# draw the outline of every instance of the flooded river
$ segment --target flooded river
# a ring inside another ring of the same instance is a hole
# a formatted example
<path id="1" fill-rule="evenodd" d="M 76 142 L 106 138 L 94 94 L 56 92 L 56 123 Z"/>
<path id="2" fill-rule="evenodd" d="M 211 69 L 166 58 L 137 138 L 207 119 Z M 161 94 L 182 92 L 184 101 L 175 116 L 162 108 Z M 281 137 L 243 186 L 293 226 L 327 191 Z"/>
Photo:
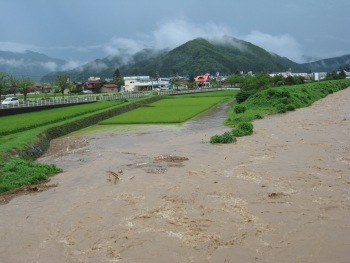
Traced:
<path id="1" fill-rule="evenodd" d="M 223 126 L 229 106 L 222 104 L 182 125 L 138 125 L 108 126 L 89 128 L 53 141 L 50 149 L 38 162 L 53 163 L 62 168 L 63 172 L 53 177 L 50 183 L 57 183 L 57 187 L 38 193 L 17 197 L 7 204 L 0 206 L 0 262 L 347 262 L 350 245 L 349 224 L 350 147 L 349 143 L 350 125 L 349 107 L 350 89 L 332 95 L 308 108 L 289 113 L 282 116 L 271 116 L 254 123 L 255 131 L 253 136 L 239 138 L 237 143 L 226 145 L 211 145 L 208 141 L 213 134 L 221 134 L 230 128 Z"/>

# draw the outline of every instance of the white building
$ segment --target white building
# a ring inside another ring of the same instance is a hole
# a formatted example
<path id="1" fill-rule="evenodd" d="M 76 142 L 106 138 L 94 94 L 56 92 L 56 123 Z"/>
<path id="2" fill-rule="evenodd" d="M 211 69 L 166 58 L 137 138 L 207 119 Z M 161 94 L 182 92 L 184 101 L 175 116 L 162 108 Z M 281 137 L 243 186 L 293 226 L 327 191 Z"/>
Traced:
<path id="1" fill-rule="evenodd" d="M 347 77 L 349 80 L 350 76 L 350 72 L 344 71 L 346 75 L 346 79 Z"/>
<path id="2" fill-rule="evenodd" d="M 169 83 L 170 85 L 170 80 L 167 78 L 160 78 L 156 80 L 152 80 L 149 76 L 127 76 L 129 77 L 124 77 L 125 87 L 125 91 L 128 92 L 132 92 L 149 90 L 160 89 L 168 89 Z"/>

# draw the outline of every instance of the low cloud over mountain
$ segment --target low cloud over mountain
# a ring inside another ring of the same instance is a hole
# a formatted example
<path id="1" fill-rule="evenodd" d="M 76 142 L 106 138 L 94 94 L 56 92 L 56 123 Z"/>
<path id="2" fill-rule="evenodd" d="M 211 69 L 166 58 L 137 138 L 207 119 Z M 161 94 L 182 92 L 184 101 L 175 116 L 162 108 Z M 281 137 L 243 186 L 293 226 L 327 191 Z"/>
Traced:
<path id="1" fill-rule="evenodd" d="M 24 77 L 28 77 L 36 81 L 38 81 L 45 75 L 51 72 L 71 69 L 76 68 L 78 64 L 59 59 L 51 58 L 43 54 L 26 50 L 27 51 L 20 52 L 0 51 L 0 72 L 6 72 L 18 78 Z"/>

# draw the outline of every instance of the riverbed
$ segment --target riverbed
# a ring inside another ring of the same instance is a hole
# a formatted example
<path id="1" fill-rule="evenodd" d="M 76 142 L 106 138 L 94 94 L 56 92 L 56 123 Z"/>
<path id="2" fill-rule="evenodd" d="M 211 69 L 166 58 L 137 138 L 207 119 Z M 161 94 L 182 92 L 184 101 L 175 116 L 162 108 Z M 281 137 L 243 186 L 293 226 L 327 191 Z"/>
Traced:
<path id="1" fill-rule="evenodd" d="M 58 185 L 45 191 L 16 197 L 7 204 L 0 206 L 0 262 L 348 262 L 350 243 L 350 202 L 349 198 L 350 176 L 350 88 L 330 95 L 308 107 L 281 115 L 270 116 L 254 122 L 254 135 L 240 138 L 235 144 L 213 145 L 209 143 L 210 136 L 229 131 L 223 124 L 229 105 L 221 104 L 182 125 L 140 125 L 106 126 L 89 128 L 53 141 L 48 151 L 38 162 L 53 163 L 62 168 L 63 172 L 53 177 L 49 183 Z"/>

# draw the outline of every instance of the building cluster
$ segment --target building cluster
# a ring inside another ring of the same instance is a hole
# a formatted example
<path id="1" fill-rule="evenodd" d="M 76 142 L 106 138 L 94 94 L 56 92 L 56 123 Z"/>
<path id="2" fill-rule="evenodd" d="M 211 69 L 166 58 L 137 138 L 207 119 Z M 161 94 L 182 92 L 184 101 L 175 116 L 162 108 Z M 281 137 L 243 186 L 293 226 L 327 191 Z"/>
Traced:
<path id="1" fill-rule="evenodd" d="M 108 84 L 101 84 L 101 79 L 97 77 L 90 77 L 85 84 L 82 84 L 83 92 L 88 93 L 95 92 L 98 88 L 100 92 L 105 92 L 103 93 L 114 92 L 134 92 L 143 91 L 158 90 L 179 89 L 183 89 L 187 88 L 188 79 L 181 77 L 177 77 L 172 79 L 163 77 L 155 79 L 153 79 L 149 76 L 127 76 L 123 78 L 124 82 L 123 86 L 119 87 L 115 84 L 109 82 L 113 80 L 106 79 L 105 82 Z M 197 88 L 210 87 L 210 74 L 204 74 L 206 75 L 197 76 L 195 79 L 196 86 Z"/>
<path id="2" fill-rule="evenodd" d="M 189 79 L 184 77 L 177 77 L 171 78 L 161 77 L 153 80 L 150 76 L 127 76 L 123 77 L 124 85 L 120 86 L 114 84 L 112 79 L 104 79 L 103 83 L 99 77 L 90 77 L 86 82 L 74 83 L 81 88 L 83 93 L 104 93 L 127 92 L 133 92 L 157 90 L 163 90 L 174 89 L 176 90 L 189 88 Z M 221 76 L 218 74 L 211 76 L 208 72 L 207 74 L 196 76 L 194 79 L 195 85 L 192 84 L 191 88 L 210 88 L 212 79 L 213 80 L 224 83 L 228 76 Z M 295 77 L 297 76 L 302 77 L 307 80 L 312 80 L 317 81 L 325 79 L 327 75 L 327 72 L 303 73 L 294 73 L 290 70 L 283 72 L 275 72 L 268 75 L 272 77 L 280 75 L 286 78 L 290 76 Z M 350 72 L 345 72 L 347 78 L 350 78 Z M 247 75 L 255 75 L 251 72 L 248 72 Z M 244 76 L 243 72 L 240 73 Z"/>
<path id="3" fill-rule="evenodd" d="M 306 80 L 313 80 L 317 81 L 325 79 L 327 75 L 327 72 L 323 72 L 305 73 L 292 73 L 291 69 L 287 70 L 289 71 L 281 72 L 276 72 L 269 74 L 272 78 L 273 77 L 277 75 L 280 75 L 286 78 L 290 76 L 295 77 L 302 77 Z"/>

